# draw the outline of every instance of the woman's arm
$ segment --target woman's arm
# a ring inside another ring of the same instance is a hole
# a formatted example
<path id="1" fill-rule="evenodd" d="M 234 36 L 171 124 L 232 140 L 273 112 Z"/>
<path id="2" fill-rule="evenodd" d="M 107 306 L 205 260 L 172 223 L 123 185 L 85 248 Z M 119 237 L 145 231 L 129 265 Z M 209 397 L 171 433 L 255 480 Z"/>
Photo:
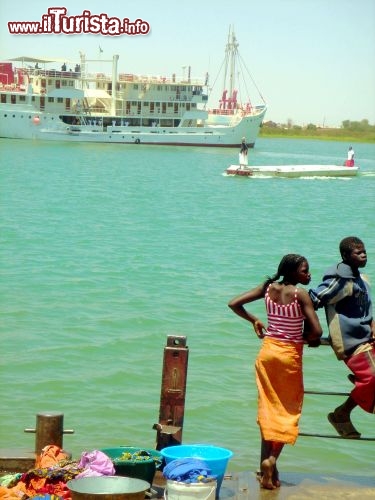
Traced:
<path id="1" fill-rule="evenodd" d="M 299 288 L 298 291 L 298 299 L 301 306 L 302 311 L 305 317 L 304 333 L 304 337 L 307 341 L 313 347 L 320 345 L 319 340 L 323 333 L 322 328 L 320 324 L 319 319 L 314 309 L 313 304 L 307 291 L 303 289 Z"/>
<path id="2" fill-rule="evenodd" d="M 264 288 L 263 284 L 262 284 L 251 290 L 233 298 L 227 305 L 239 316 L 248 321 L 253 325 L 255 332 L 260 338 L 264 337 L 263 331 L 266 329 L 263 323 L 255 316 L 246 310 L 244 307 L 245 304 L 258 300 L 264 296 Z"/>

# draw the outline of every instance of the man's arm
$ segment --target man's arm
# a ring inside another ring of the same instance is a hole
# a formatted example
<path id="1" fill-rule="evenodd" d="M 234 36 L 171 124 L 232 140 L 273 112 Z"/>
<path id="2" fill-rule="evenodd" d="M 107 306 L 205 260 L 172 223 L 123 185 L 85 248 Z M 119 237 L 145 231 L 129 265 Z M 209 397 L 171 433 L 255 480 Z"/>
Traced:
<path id="1" fill-rule="evenodd" d="M 344 279 L 337 276 L 330 277 L 326 278 L 314 289 L 310 289 L 308 292 L 313 303 L 315 309 L 323 307 L 327 304 L 335 303 L 341 300 L 345 297 L 351 294 L 352 290 L 352 284 L 351 280 Z"/>

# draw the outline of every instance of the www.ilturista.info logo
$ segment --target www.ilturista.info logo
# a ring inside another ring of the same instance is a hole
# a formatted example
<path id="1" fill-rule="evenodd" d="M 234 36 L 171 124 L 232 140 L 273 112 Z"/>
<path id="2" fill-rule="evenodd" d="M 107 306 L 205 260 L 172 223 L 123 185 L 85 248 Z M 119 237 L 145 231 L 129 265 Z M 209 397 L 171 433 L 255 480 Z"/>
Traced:
<path id="1" fill-rule="evenodd" d="M 94 15 L 88 10 L 84 10 L 81 15 L 75 16 L 66 16 L 67 9 L 63 7 L 53 7 L 48 9 L 48 13 L 42 15 L 41 22 L 33 21 L 8 21 L 8 30 L 10 34 L 19 35 L 60 34 L 98 34 L 110 36 L 129 35 L 147 35 L 150 31 L 150 27 L 149 23 L 141 19 L 136 19 L 133 23 L 127 18 L 122 19 L 115 17 L 109 17 L 105 12 L 98 15 Z"/>

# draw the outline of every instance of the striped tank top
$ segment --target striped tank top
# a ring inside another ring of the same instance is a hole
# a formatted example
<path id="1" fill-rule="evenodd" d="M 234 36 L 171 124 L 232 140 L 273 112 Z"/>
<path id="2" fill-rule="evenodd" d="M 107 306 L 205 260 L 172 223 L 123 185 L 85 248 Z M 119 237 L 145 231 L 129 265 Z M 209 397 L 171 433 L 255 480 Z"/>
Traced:
<path id="1" fill-rule="evenodd" d="M 265 301 L 268 320 L 268 325 L 266 335 L 276 339 L 289 341 L 299 343 L 303 343 L 303 328 L 304 316 L 297 298 L 297 287 L 295 290 L 294 299 L 291 303 L 284 305 L 275 303 L 269 296 L 269 288 L 268 286 L 265 296 Z"/>

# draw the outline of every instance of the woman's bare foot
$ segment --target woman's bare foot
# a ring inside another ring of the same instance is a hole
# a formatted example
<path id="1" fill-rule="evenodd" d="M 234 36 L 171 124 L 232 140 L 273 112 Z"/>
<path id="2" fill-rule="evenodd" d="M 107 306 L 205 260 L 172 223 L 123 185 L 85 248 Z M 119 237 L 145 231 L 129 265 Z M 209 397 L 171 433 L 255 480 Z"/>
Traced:
<path id="1" fill-rule="evenodd" d="M 273 483 L 276 488 L 279 488 L 281 484 L 280 480 L 279 479 L 279 473 L 277 468 L 275 464 L 273 476 Z"/>
<path id="2" fill-rule="evenodd" d="M 263 460 L 261 464 L 261 468 L 262 476 L 260 482 L 261 487 L 265 489 L 276 489 L 277 486 L 273 483 L 273 479 L 275 466 L 276 461 L 274 457 L 270 457 L 270 458 Z"/>

